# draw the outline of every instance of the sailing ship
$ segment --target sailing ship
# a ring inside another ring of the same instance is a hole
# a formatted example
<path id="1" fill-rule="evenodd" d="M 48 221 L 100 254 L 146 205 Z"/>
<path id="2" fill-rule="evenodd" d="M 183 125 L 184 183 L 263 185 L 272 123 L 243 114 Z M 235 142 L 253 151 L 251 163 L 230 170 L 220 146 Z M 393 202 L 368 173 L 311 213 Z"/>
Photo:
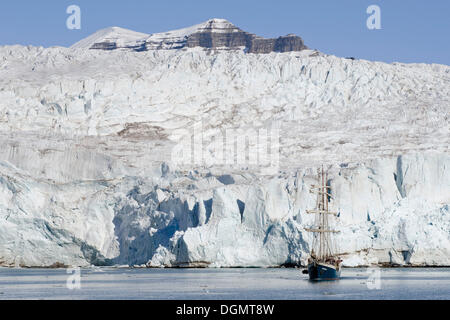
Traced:
<path id="1" fill-rule="evenodd" d="M 307 271 L 309 275 L 309 280 L 336 280 L 340 278 L 342 260 L 334 252 L 335 248 L 332 238 L 332 234 L 340 232 L 335 230 L 330 229 L 329 218 L 330 215 L 337 217 L 337 213 L 329 211 L 328 204 L 331 197 L 327 183 L 328 179 L 328 173 L 324 173 L 323 167 L 318 173 L 318 177 L 319 185 L 312 185 L 310 192 L 317 193 L 316 209 L 305 211 L 309 214 L 315 214 L 315 226 L 304 230 L 314 233 L 312 249 L 308 261 Z"/>

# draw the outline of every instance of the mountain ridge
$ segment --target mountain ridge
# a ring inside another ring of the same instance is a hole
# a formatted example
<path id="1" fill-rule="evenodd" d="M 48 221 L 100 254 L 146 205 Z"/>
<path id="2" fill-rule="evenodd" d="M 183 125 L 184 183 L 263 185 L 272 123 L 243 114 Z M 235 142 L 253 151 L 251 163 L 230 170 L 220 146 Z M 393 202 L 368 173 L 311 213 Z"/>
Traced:
<path id="1" fill-rule="evenodd" d="M 282 52 L 301 51 L 307 49 L 301 37 L 295 35 L 291 33 L 285 36 L 281 36 L 277 38 L 264 38 L 242 30 L 227 20 L 225 19 L 214 18 L 199 24 L 188 27 L 165 32 L 150 34 L 142 33 L 117 27 L 111 27 L 100 30 L 88 37 L 74 44 L 71 48 L 79 49 L 106 50 L 125 50 L 134 51 L 167 50 L 191 48 L 199 47 L 204 49 L 213 50 L 242 50 L 248 53 L 259 53 Z"/>
<path id="2" fill-rule="evenodd" d="M 78 49 L 102 49 L 101 45 L 103 44 L 105 50 L 109 48 L 109 50 L 113 49 L 117 49 L 120 42 L 124 44 L 128 43 L 132 45 L 138 42 L 143 38 L 144 38 L 150 35 L 143 33 L 115 26 L 99 30 L 93 34 L 83 39 L 71 46 L 71 48 Z"/>

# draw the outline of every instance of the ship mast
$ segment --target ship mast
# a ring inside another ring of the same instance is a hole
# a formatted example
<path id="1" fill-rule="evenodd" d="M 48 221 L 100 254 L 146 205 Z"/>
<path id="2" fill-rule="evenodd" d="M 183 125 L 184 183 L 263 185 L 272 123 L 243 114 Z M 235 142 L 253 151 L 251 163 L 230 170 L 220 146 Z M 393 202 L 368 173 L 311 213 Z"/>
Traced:
<path id="1" fill-rule="evenodd" d="M 319 261 L 324 261 L 333 256 L 330 234 L 339 232 L 334 230 L 329 229 L 329 225 L 328 216 L 331 214 L 337 217 L 337 213 L 329 211 L 328 202 L 328 197 L 332 195 L 328 191 L 327 180 L 328 182 L 328 174 L 324 174 L 323 165 L 320 172 L 319 170 L 319 181 L 320 185 L 312 185 L 310 192 L 317 193 L 316 209 L 305 211 L 309 214 L 316 214 L 315 224 L 316 226 L 312 228 L 307 228 L 304 230 L 314 233 L 314 238 L 313 249 L 318 247 L 318 251 L 316 257 Z M 319 243 L 317 244 L 317 239 Z"/>

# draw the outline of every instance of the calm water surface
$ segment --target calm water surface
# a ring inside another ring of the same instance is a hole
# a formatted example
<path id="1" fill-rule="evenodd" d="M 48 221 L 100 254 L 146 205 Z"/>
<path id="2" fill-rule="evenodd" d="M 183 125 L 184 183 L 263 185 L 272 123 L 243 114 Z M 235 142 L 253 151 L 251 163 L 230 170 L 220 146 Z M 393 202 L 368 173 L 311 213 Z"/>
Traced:
<path id="1" fill-rule="evenodd" d="M 190 299 L 316 299 L 450 299 L 450 268 L 410 268 L 388 269 L 343 269 L 341 280 L 328 282 L 310 282 L 300 269 L 137 269 L 99 268 L 81 269 L 81 290 L 70 290 L 67 286 L 67 280 L 70 276 L 65 269 L 14 269 L 0 268 L 0 299 Z"/>

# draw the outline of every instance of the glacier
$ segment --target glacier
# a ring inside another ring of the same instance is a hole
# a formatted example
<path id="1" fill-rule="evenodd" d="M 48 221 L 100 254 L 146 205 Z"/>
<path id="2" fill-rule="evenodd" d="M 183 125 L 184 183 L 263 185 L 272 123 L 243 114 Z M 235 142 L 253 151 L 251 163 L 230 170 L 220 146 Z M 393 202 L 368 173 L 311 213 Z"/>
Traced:
<path id="1" fill-rule="evenodd" d="M 121 265 L 157 267 L 235 267 L 295 265 L 306 263 L 312 238 L 305 230 L 314 220 L 305 210 L 314 207 L 315 199 L 308 189 L 315 183 L 316 169 L 323 164 L 328 169 L 333 197 L 330 206 L 340 214 L 336 221 L 338 249 L 346 266 L 386 265 L 439 266 L 450 265 L 450 124 L 450 66 L 441 65 L 386 63 L 344 59 L 312 50 L 285 53 L 249 54 L 239 51 L 210 52 L 198 48 L 136 52 L 88 50 L 81 48 L 2 46 L 0 53 L 0 266 L 101 265 Z M 251 164 L 219 165 L 217 161 L 179 164 L 172 158 L 175 146 L 197 147 L 198 142 L 184 136 L 198 123 L 202 124 L 202 146 L 210 146 L 215 135 L 228 129 L 255 130 L 279 127 L 279 164 L 275 173 Z"/>

